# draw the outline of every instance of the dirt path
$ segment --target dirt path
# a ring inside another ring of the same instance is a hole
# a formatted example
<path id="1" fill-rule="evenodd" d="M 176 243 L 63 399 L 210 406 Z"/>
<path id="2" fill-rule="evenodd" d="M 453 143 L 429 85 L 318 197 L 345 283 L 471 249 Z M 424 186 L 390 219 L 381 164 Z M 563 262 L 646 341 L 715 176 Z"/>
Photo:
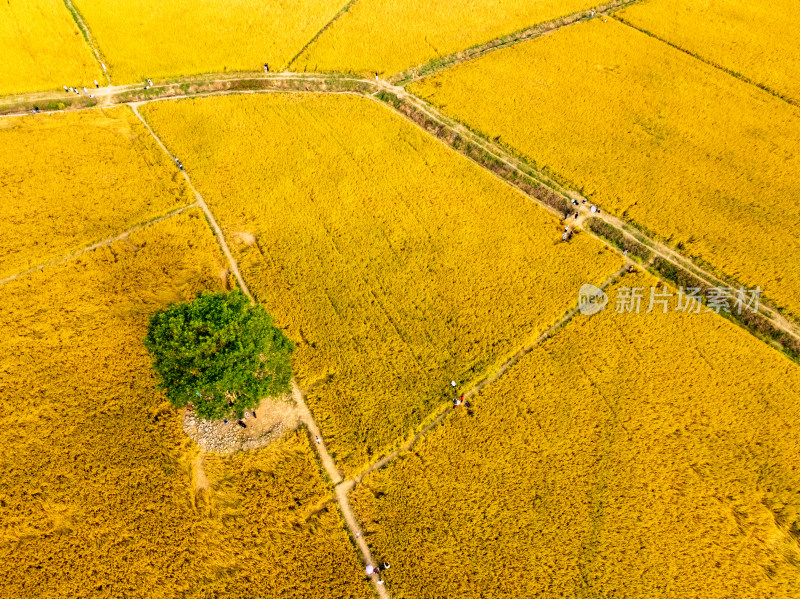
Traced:
<path id="1" fill-rule="evenodd" d="M 167 154 L 172 156 L 138 112 L 138 106 L 148 102 L 181 97 L 201 97 L 242 93 L 307 93 L 308 89 L 285 89 L 286 84 L 300 84 L 313 87 L 313 93 L 340 93 L 357 94 L 389 106 L 386 102 L 376 99 L 375 94 L 382 92 L 390 93 L 423 115 L 447 134 L 469 141 L 494 160 L 536 185 L 542 185 L 565 197 L 570 197 L 570 192 L 499 145 L 482 137 L 450 118 L 422 99 L 387 81 L 378 81 L 338 75 L 285 73 L 270 74 L 247 73 L 213 74 L 200 77 L 185 77 L 174 83 L 155 85 L 152 91 L 154 97 L 144 100 L 126 100 L 127 95 L 141 89 L 141 85 L 108 87 L 106 101 L 110 104 L 129 104 Z M 724 285 L 724 279 L 698 266 L 663 243 L 649 237 L 637 230 L 635 236 L 626 230 L 632 225 L 604 212 L 592 215 L 623 231 L 626 236 L 639 241 L 663 258 L 679 265 L 712 286 Z M 785 332 L 800 342 L 800 324 L 788 320 L 767 302 L 761 301 L 760 314 L 777 329 Z M 220 229 L 203 199 L 184 172 L 183 176 L 194 192 L 197 202 L 212 224 L 226 256 L 235 269 L 234 273 L 242 289 L 248 289 L 234 261 Z M 0 98 L 0 108 L 19 106 L 19 97 L 30 101 L 30 95 Z M 68 97 L 68 93 L 40 94 L 37 101 L 41 102 Z M 242 90 L 229 88 L 242 83 L 272 87 Z M 528 194 L 531 199 L 560 218 L 561 214 L 540 200 Z M 399 114 L 425 131 L 431 133 L 397 108 L 390 106 Z M 195 93 L 187 93 L 188 86 L 202 87 Z M 483 169 L 488 170 L 485 164 L 467 156 Z M 587 228 L 588 233 L 606 242 Z M 8 117 L 26 112 L 16 112 L 4 116 Z M 582 219 L 573 224 L 579 227 Z M 440 133 L 437 138 L 443 141 Z"/>
<path id="2" fill-rule="evenodd" d="M 296 382 L 292 381 L 292 395 L 299 408 L 300 420 L 306 425 L 320 459 L 331 482 L 335 485 L 342 481 L 343 476 L 332 457 L 328 451 L 321 433 L 306 403 L 302 393 Z"/>
<path id="3" fill-rule="evenodd" d="M 313 43 L 340 18 L 350 10 L 357 0 L 349 0 L 305 45 L 291 58 L 285 66 L 283 70 L 288 71 L 292 66 Z"/>
<path id="4" fill-rule="evenodd" d="M 209 482 L 204 471 L 203 465 L 205 456 L 205 451 L 201 451 L 194 460 L 192 465 L 194 473 L 193 479 L 194 481 L 194 488 L 195 494 L 201 491 L 209 489 Z"/>
<path id="5" fill-rule="evenodd" d="M 563 17 L 537 24 L 509 35 L 494 39 L 461 51 L 442 57 L 435 58 L 427 63 L 410 68 L 389 78 L 390 82 L 397 85 L 405 85 L 413 81 L 428 77 L 461 63 L 477 59 L 490 52 L 518 44 L 556 31 L 562 28 L 594 17 L 607 16 L 610 12 L 619 10 L 629 5 L 643 1 L 641 0 L 611 0 L 611 1 Z"/>
<path id="6" fill-rule="evenodd" d="M 44 269 L 44 268 L 72 260 L 83 254 L 125 239 L 131 234 L 137 231 L 178 215 L 192 208 L 199 207 L 198 202 L 190 204 L 174 210 L 162 216 L 153 219 L 147 222 L 135 226 L 117 235 L 100 241 L 64 256 L 41 264 L 9 276 L 0 280 L 0 285 L 4 284 L 31 273 Z"/>
<path id="7" fill-rule="evenodd" d="M 441 424 L 456 408 L 448 406 L 425 426 L 408 442 L 401 447 L 386 455 L 381 457 L 355 476 L 336 485 L 336 496 L 348 526 L 366 563 L 376 565 L 364 536 L 363 532 L 353 512 L 349 499 L 349 494 L 363 479 L 366 475 L 382 468 L 398 457 L 409 451 L 429 432 Z M 579 312 L 579 308 L 575 306 L 553 325 L 540 334 L 535 341 L 512 356 L 493 374 L 485 378 L 464 394 L 464 399 L 470 399 L 478 395 L 483 389 L 499 380 L 519 361 L 574 318 Z M 622 268 L 607 278 L 599 287 L 605 290 L 617 280 L 625 275 L 634 264 L 627 262 Z M 389 597 L 384 585 L 377 585 L 377 575 L 373 575 L 372 580 L 377 592 L 382 599 Z"/>
<path id="8" fill-rule="evenodd" d="M 355 483 L 351 480 L 340 483 L 335 490 L 336 497 L 342 511 L 346 523 L 357 546 L 361 553 L 365 564 L 375 566 L 380 566 L 374 561 L 369 547 L 364 537 L 363 532 L 352 510 L 349 500 L 349 494 Z M 379 574 L 373 573 L 370 577 L 376 592 L 381 599 L 389 599 L 389 594 L 384 584 L 378 584 Z"/>
<path id="9" fill-rule="evenodd" d="M 333 485 L 342 482 L 342 476 L 326 447 L 319 428 L 314 419 L 296 382 L 292 380 L 292 396 L 297 404 L 300 418 L 307 428 L 318 456 Z M 236 277 L 244 293 L 255 303 L 255 300 L 243 280 L 237 263 L 230 251 L 224 235 L 214 216 L 193 184 L 185 171 L 181 171 L 197 198 L 197 203 L 204 211 L 215 233 L 220 246 L 228 260 L 231 271 Z M 335 487 L 335 497 L 352 537 L 361 551 L 364 564 L 374 564 L 368 547 L 364 541 L 362 531 L 352 511 L 348 497 L 347 488 Z M 138 103 L 131 105 L 137 116 L 143 123 L 165 153 L 173 158 L 166 147 L 137 110 Z M 376 592 L 381 599 L 390 599 L 384 584 L 378 584 L 378 575 L 372 575 L 372 581 Z"/>
<path id="10" fill-rule="evenodd" d="M 562 187 L 518 159 L 506 149 L 475 134 L 462 125 L 446 117 L 430 104 L 406 91 L 402 86 L 412 80 L 433 75 L 457 64 L 478 58 L 492 51 L 526 41 L 600 14 L 605 14 L 641 0 L 616 0 L 485 43 L 408 70 L 384 81 L 330 74 L 276 73 L 272 74 L 234 73 L 178 78 L 177 82 L 158 84 L 149 92 L 147 99 L 130 100 L 129 95 L 143 92 L 141 84 L 113 86 L 97 45 L 82 17 L 70 0 L 63 1 L 74 16 L 106 78 L 108 85 L 95 91 L 96 105 L 101 107 L 127 103 L 170 159 L 174 157 L 138 111 L 140 104 L 161 99 L 229 94 L 282 92 L 301 93 L 310 90 L 286 89 L 230 89 L 231 86 L 249 82 L 296 82 L 317 84 L 319 88 L 311 91 L 331 93 L 356 93 L 369 97 L 384 90 L 412 105 L 448 131 L 469 140 L 506 166 L 564 195 L 569 194 Z M 292 380 L 292 394 L 301 421 L 305 424 L 318 457 L 334 488 L 335 497 L 347 526 L 365 564 L 376 565 L 359 523 L 350 504 L 349 494 L 365 475 L 381 468 L 412 448 L 428 433 L 443 422 L 454 409 L 451 405 L 441 411 L 410 440 L 398 449 L 380 458 L 354 477 L 346 481 L 327 449 L 323 436 L 296 382 Z M 70 260 L 82 254 L 124 239 L 133 232 L 181 213 L 190 208 L 199 207 L 208 220 L 241 290 L 254 302 L 224 235 L 212 212 L 185 172 L 181 173 L 197 199 L 194 203 L 71 254 L 0 280 L 2 284 L 45 267 Z M 497 372 L 481 381 L 464 395 L 471 398 L 504 376 L 508 370 L 579 313 L 576 306 L 529 345 L 508 359 Z M 74 102 L 74 96 L 57 92 L 42 92 L 0 98 L 0 109 L 10 113 L 1 117 L 26 114 L 31 103 Z M 650 250 L 665 259 L 683 265 L 706 283 L 719 283 L 716 278 L 664 244 L 643 235 Z M 204 452 L 200 452 L 192 463 L 195 493 L 208 489 L 209 483 L 203 468 Z M 797 328 L 770 308 L 764 307 L 771 322 L 781 329 L 799 338 Z M 627 231 L 627 223 L 603 212 L 592 215 L 623 231 L 631 239 L 642 241 Z M 309 45 L 353 4 L 352 0 L 292 58 L 287 68 L 299 58 Z M 377 574 L 371 577 L 376 594 L 382 599 L 390 599 L 385 585 L 379 585 Z M 630 267 L 628 262 L 624 268 L 607 279 L 601 286 L 604 290 Z M 201 87 L 200 93 L 188 93 L 185 88 L 193 85 Z M 369 93 L 346 88 L 353 84 L 369 89 Z M 580 228 L 587 215 L 582 214 L 573 225 Z M 553 212 L 552 208 L 536 200 L 541 205 Z M 415 124 L 408 116 L 396 110 L 400 114 Z"/>
<path id="11" fill-rule="evenodd" d="M 101 68 L 107 84 L 110 85 L 111 81 L 108 71 L 104 62 L 101 57 L 98 47 L 91 32 L 83 19 L 83 17 L 74 5 L 71 0 L 63 0 L 67 8 L 73 16 L 78 26 L 81 30 L 88 44 Z"/>
<path id="12" fill-rule="evenodd" d="M 126 101 L 126 95 L 141 89 L 141 85 L 112 86 L 105 90 L 108 104 L 129 104 L 152 134 L 152 130 L 138 112 L 137 107 L 148 102 L 181 97 L 202 97 L 246 93 L 307 93 L 307 89 L 285 89 L 284 85 L 297 84 L 312 86 L 314 93 L 340 93 L 357 94 L 380 102 L 430 134 L 427 130 L 401 111 L 375 98 L 375 93 L 386 92 L 392 94 L 418 111 L 448 134 L 458 136 L 479 148 L 494 160 L 536 185 L 542 185 L 565 197 L 570 197 L 570 192 L 499 145 L 482 137 L 445 115 L 424 100 L 389 82 L 330 74 L 277 73 L 273 74 L 248 73 L 212 74 L 199 77 L 185 77 L 173 83 L 158 84 L 152 89 L 153 97 L 145 100 Z M 725 285 L 724 279 L 698 266 L 666 245 L 638 231 L 633 235 L 627 230 L 632 225 L 603 211 L 592 215 L 623 231 L 625 236 L 639 241 L 663 258 L 679 265 L 706 282 L 714 282 L 713 286 Z M 761 301 L 760 313 L 777 329 L 785 332 L 800 341 L 800 325 L 784 317 L 766 301 Z M 203 199 L 191 183 L 187 175 L 183 174 L 196 196 L 197 202 L 212 224 L 229 262 L 235 264 L 220 230 Z M 0 98 L 0 110 L 4 104 L 7 110 L 31 101 L 31 95 Z M 58 93 L 36 94 L 38 102 L 68 98 L 69 94 Z M 271 86 L 265 88 L 241 90 L 228 88 L 241 83 Z M 560 218 L 562 214 L 529 194 L 530 198 Z M 247 290 L 237 266 L 234 273 L 242 289 Z M 194 86 L 200 89 L 195 93 L 186 92 L 187 86 Z M 467 156 L 483 169 L 488 170 L 484 164 Z M 5 118 L 27 112 L 6 113 Z M 606 242 L 590 230 L 584 229 L 588 233 Z M 159 144 L 166 153 L 171 156 L 159 139 Z M 580 226 L 582 218 L 575 225 Z"/>
<path id="13" fill-rule="evenodd" d="M 196 197 L 197 204 L 205 214 L 213 229 L 220 246 L 228 261 L 232 272 L 236 278 L 241 290 L 253 301 L 255 301 L 252 296 L 243 279 L 237 264 L 231 253 L 222 231 L 213 215 L 202 197 L 196 189 L 185 171 L 181 169 L 181 173 Z M 144 125 L 165 153 L 174 161 L 175 157 L 170 152 L 141 115 L 138 110 L 139 103 L 132 103 L 130 105 L 136 115 Z"/>
<path id="14" fill-rule="evenodd" d="M 308 90 L 282 89 L 232 90 L 220 85 L 241 82 L 315 82 L 323 86 L 315 92 L 336 93 L 356 93 L 369 98 L 373 94 L 383 91 L 391 93 L 423 113 L 445 131 L 470 141 L 496 160 L 538 184 L 544 185 L 562 195 L 568 195 L 567 191 L 518 159 L 506 149 L 475 134 L 462 125 L 451 120 L 425 101 L 388 82 L 344 77 L 331 80 L 317 75 L 311 76 L 286 73 L 266 77 L 252 74 L 245 76 L 207 76 L 200 80 L 212 89 L 191 94 L 182 90 L 180 83 L 160 85 L 172 98 L 241 93 L 307 92 Z M 416 442 L 445 419 L 453 409 L 449 407 L 439 414 L 408 443 L 394 452 L 381 458 L 353 479 L 343 481 L 341 472 L 327 449 L 324 440 L 299 388 L 293 381 L 293 396 L 298 406 L 301 418 L 308 430 L 319 458 L 329 478 L 335 486 L 335 496 L 348 528 L 366 564 L 374 564 L 371 553 L 349 502 L 349 492 L 364 474 L 382 467 L 413 447 Z M 627 222 L 602 212 L 593 215 L 620 229 L 629 237 L 645 244 L 656 254 L 672 262 L 683 264 L 702 280 L 713 283 L 717 278 L 666 246 L 644 235 L 633 236 L 627 230 Z M 183 176 L 195 195 L 197 202 L 180 210 L 195 206 L 202 209 L 215 233 L 220 246 L 241 289 L 254 301 L 215 217 L 185 171 Z M 503 376 L 506 371 L 556 330 L 568 322 L 578 311 L 574 308 L 532 344 L 508 360 L 496 374 L 478 384 L 465 395 L 470 398 Z M 165 98 L 154 97 L 150 99 L 130 101 L 124 99 L 124 94 L 142 86 L 121 86 L 108 89 L 108 104 L 128 103 L 165 153 L 173 159 L 169 151 L 138 111 L 138 105 Z M 797 337 L 796 327 L 784 319 L 774 310 L 765 306 L 771 323 Z M 376 593 L 383 599 L 390 597 L 384 585 L 377 585 L 377 576 L 372 577 Z M 75 255 L 120 239 L 142 226 L 85 249 Z M 347 89 L 350 84 L 357 84 L 370 92 Z M 428 132 L 406 114 L 396 109 L 397 113 Z M 531 195 L 531 199 L 552 212 L 556 211 Z M 5 282 L 25 273 L 20 273 L 0 282 Z M 484 169 L 485 165 L 467 156 Z M 71 259 L 74 255 L 57 261 Z"/>
<path id="15" fill-rule="evenodd" d="M 494 159 L 535 183 L 543 185 L 566 197 L 570 197 L 574 194 L 537 171 L 532 175 L 532 168 L 503 147 L 485 139 L 474 133 L 459 123 L 453 121 L 422 99 L 407 92 L 404 88 L 385 82 L 377 82 L 383 90 L 393 94 L 412 105 L 437 124 L 478 146 Z M 588 213 L 585 207 L 579 209 L 581 217 L 576 221 L 569 219 L 568 224 L 578 228 L 606 243 L 604 239 L 582 225 L 588 216 L 597 218 L 622 231 L 626 238 L 642 243 L 655 254 L 680 266 L 694 275 L 709 287 L 730 286 L 724 279 L 699 266 L 664 243 L 646 235 L 637 229 L 635 236 L 628 231 L 633 225 L 602 210 L 596 213 Z M 778 329 L 786 333 L 795 339 L 800 340 L 800 323 L 792 322 L 782 315 L 767 302 L 761 301 L 758 312 Z M 536 198 L 530 198 L 560 218 L 562 215 Z M 472 161 L 485 169 L 481 162 Z M 622 253 L 618 248 L 611 246 L 613 250 Z"/>
<path id="16" fill-rule="evenodd" d="M 506 373 L 511 368 L 527 355 L 571 321 L 579 312 L 579 307 L 575 306 L 567 311 L 558 321 L 539 335 L 536 340 L 513 355 L 501 365 L 497 372 L 484 378 L 468 391 L 464 393 L 464 399 L 468 400 L 478 395 L 483 389 L 501 379 Z M 456 409 L 452 406 L 447 406 L 444 410 L 434 417 L 433 421 L 426 425 L 409 441 L 399 448 L 386 455 L 381 457 L 366 468 L 340 485 L 341 488 L 348 484 L 348 492 L 357 484 L 361 482 L 364 476 L 385 466 L 396 458 L 412 449 L 421 438 L 444 421 L 446 417 Z M 604 291 L 617 280 L 625 275 L 635 265 L 627 260 L 623 267 L 608 277 L 598 286 Z"/>

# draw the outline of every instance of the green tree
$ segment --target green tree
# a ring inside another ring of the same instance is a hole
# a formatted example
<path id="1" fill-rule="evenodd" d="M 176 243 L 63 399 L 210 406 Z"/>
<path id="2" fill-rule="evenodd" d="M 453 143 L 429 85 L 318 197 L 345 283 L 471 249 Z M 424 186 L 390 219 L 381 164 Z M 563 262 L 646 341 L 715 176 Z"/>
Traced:
<path id="1" fill-rule="evenodd" d="M 215 419 L 230 416 L 240 418 L 246 409 L 255 407 L 262 397 L 283 394 L 289 390 L 292 375 L 291 358 L 295 344 L 274 325 L 272 317 L 260 306 L 252 304 L 242 292 L 237 290 L 227 293 L 201 293 L 191 302 L 172 305 L 153 314 L 144 344 L 153 358 L 153 366 L 158 376 L 158 387 L 164 390 L 173 407 L 183 407 L 191 402 L 200 418 Z"/>

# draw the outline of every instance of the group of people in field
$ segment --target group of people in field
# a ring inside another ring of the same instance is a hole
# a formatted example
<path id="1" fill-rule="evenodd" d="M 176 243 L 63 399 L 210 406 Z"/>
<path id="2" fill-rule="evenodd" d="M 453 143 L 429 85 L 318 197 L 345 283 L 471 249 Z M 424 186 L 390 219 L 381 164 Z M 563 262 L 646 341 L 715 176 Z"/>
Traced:
<path id="1" fill-rule="evenodd" d="M 382 570 L 388 570 L 391 566 L 386 562 L 383 563 L 383 567 L 381 570 L 381 566 L 375 566 L 371 564 L 367 565 L 366 570 L 367 576 L 377 575 L 377 584 L 382 585 L 386 582 L 381 578 L 380 574 Z M 358 533 L 356 538 L 360 537 L 360 533 Z"/>
<path id="2" fill-rule="evenodd" d="M 74 93 L 80 96 L 82 88 L 84 94 L 90 98 L 94 98 L 94 94 L 90 94 L 85 86 L 81 87 L 69 87 L 64 84 L 63 88 L 66 93 Z M 94 80 L 95 88 L 99 90 L 99 82 L 96 80 Z"/>

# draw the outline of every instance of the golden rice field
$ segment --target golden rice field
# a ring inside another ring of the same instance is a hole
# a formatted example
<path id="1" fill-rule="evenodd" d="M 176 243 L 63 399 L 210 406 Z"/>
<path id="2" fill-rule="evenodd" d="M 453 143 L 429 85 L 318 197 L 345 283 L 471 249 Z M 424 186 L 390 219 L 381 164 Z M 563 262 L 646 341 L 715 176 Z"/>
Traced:
<path id="1" fill-rule="evenodd" d="M 30 92 L 39 90 L 60 88 L 64 85 L 71 86 L 93 86 L 93 81 L 101 77 L 100 68 L 84 38 L 62 0 L 7 0 L 0 4 L 0 48 L 4 49 L 0 69 L 0 95 Z"/>
<path id="2" fill-rule="evenodd" d="M 186 170 L 220 223 L 251 291 L 297 344 L 293 368 L 337 464 L 352 473 L 406 436 L 453 397 L 447 386 L 453 378 L 463 387 L 494 368 L 541 333 L 574 303 L 576 290 L 586 281 L 600 282 L 621 266 L 621 259 L 586 234 L 562 244 L 560 222 L 525 197 L 377 103 L 352 95 L 298 95 L 225 96 L 219 98 L 150 103 L 140 111 L 171 151 L 183 157 Z"/>
<path id="3" fill-rule="evenodd" d="M 800 104 L 800 46 L 797 42 L 800 29 L 800 14 L 797 3 L 790 0 L 779 0 L 767 3 L 744 0 L 708 0 L 701 2 L 686 0 L 647 0 L 624 9 L 615 15 L 625 21 L 720 67 L 739 74 Z"/>
<path id="4" fill-rule="evenodd" d="M 392 565 L 384 576 L 394 598 L 473 597 L 535 597 L 786 598 L 800 595 L 800 471 L 800 415 L 797 410 L 800 368 L 725 320 L 710 314 L 660 313 L 616 314 L 614 298 L 622 286 L 649 288 L 658 281 L 645 275 L 627 275 L 617 284 L 607 311 L 591 317 L 579 316 L 519 362 L 475 400 L 471 415 L 461 406 L 408 453 L 367 477 L 354 491 L 355 507 L 374 554 Z"/>
<path id="5" fill-rule="evenodd" d="M 157 145 L 147 130 L 128 107 L 0 119 L 0 221 L 4 230 L 0 240 L 0 278 L 65 255 L 194 201 L 188 187 L 175 166 Z"/>
<path id="6" fill-rule="evenodd" d="M 686 253 L 752 288 L 759 284 L 778 306 L 800 318 L 800 205 L 795 201 L 800 187 L 800 115 L 797 108 L 626 25 L 597 18 L 461 65 L 411 86 L 412 90 L 439 106 L 450 115 L 518 150 L 541 168 L 552 173 L 606 209 L 667 240 Z"/>
<path id="7" fill-rule="evenodd" d="M 380 0 L 359 0 L 351 5 L 348 10 L 314 41 L 292 66 L 292 70 L 338 71 L 390 75 L 493 39 L 507 35 L 528 27 L 589 8 L 600 3 L 593 0 L 486 0 L 455 4 L 441 0 L 426 2 L 403 0 L 388 2 Z"/>
<path id="8" fill-rule="evenodd" d="M 128 239 L 0 286 L 0 408 L 0 573 L 3 597 L 247 597 L 368 598 L 369 590 L 304 433 L 295 434 L 268 448 L 228 458 L 206 456 L 207 488 L 195 489 L 197 471 L 192 467 L 198 450 L 181 431 L 180 418 L 155 388 L 149 356 L 141 343 L 150 314 L 168 303 L 190 299 L 200 289 L 220 289 L 225 262 L 200 211 L 194 210 L 133 233 Z"/>
<path id="9" fill-rule="evenodd" d="M 223 2 L 195 2 L 191 0 L 129 0 L 123 3 L 113 3 L 106 0 L 74 0 L 97 42 L 115 84 L 138 82 L 148 78 L 163 78 L 188 74 L 262 70 L 264 63 L 269 63 L 271 70 L 281 70 L 303 47 L 340 9 L 345 0 L 298 0 L 290 2 L 276 2 L 268 0 L 227 0 Z"/>

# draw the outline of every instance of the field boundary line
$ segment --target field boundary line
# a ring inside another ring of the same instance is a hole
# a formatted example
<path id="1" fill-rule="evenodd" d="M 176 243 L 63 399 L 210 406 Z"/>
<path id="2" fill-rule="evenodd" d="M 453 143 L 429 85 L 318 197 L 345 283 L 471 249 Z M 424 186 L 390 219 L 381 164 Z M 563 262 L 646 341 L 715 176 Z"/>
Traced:
<path id="1" fill-rule="evenodd" d="M 608 15 L 618 22 L 634 30 L 638 31 L 683 53 L 698 61 L 723 72 L 730 76 L 759 89 L 791 105 L 796 107 L 800 105 L 796 100 L 786 96 L 764 84 L 759 83 L 740 73 L 715 62 L 665 39 L 653 33 L 634 24 L 621 15 L 615 14 Z"/>
<path id="2" fill-rule="evenodd" d="M 365 564 L 373 564 L 371 553 L 363 541 L 360 526 L 352 511 L 347 495 L 338 492 L 335 485 L 342 480 L 342 476 L 324 442 L 319 428 L 306 402 L 300 389 L 293 378 L 291 382 L 292 396 L 299 408 L 300 417 L 309 432 L 310 440 L 322 464 L 334 487 L 334 494 L 346 524 L 362 555 Z M 244 281 L 236 260 L 231 253 L 221 228 L 202 197 L 194 186 L 185 170 L 181 169 L 182 174 L 197 197 L 197 203 L 206 216 L 220 247 L 225 255 L 241 289 L 253 304 L 257 303 Z M 171 159 L 175 158 L 138 111 L 139 102 L 130 104 L 133 110 L 162 149 Z M 375 592 L 382 599 L 390 599 L 384 584 L 378 584 L 379 577 L 374 573 L 371 578 Z"/>
<path id="3" fill-rule="evenodd" d="M 227 73 L 183 78 L 158 85 L 144 95 L 135 84 L 110 88 L 109 103 L 137 105 L 160 100 L 243 93 L 349 93 L 378 101 L 485 170 L 495 174 L 562 220 L 572 210 L 570 200 L 581 195 L 566 189 L 536 165 L 517 155 L 509 149 L 443 114 L 425 100 L 387 82 L 356 78 L 340 74 L 298 73 L 284 73 L 265 76 L 259 73 Z M 624 236 L 646 245 L 675 267 L 708 281 L 727 282 L 733 278 L 723 273 L 716 273 L 673 250 L 634 223 L 603 213 L 594 215 L 613 227 L 620 229 Z M 774 330 L 767 334 L 781 347 L 800 347 L 800 324 L 780 313 L 767 296 L 761 302 L 763 317 Z M 31 102 L 31 94 L 6 97 L 5 104 L 14 111 Z M 738 323 L 758 338 L 776 347 L 775 343 L 764 338 L 763 333 L 752 325 Z M 590 234 L 621 254 L 622 250 L 594 231 L 584 228 Z M 552 193 L 557 202 L 546 202 L 536 190 Z M 790 336 L 789 346 L 775 337 L 775 331 Z M 659 279 L 674 286 L 663 274 L 654 272 Z M 70 109 L 84 110 L 92 107 L 77 105 Z M 36 94 L 36 98 L 47 99 L 47 94 Z M 64 99 L 68 94 L 58 94 L 55 98 Z M 583 217 L 573 224 L 580 227 Z M 127 97 L 138 92 L 139 96 Z"/>
<path id="4" fill-rule="evenodd" d="M 188 185 L 194 194 L 198 205 L 204 213 L 210 224 L 217 238 L 219 244 L 222 250 L 229 262 L 231 269 L 239 284 L 242 291 L 254 302 L 253 298 L 241 275 L 237 263 L 233 257 L 222 231 L 204 200 L 197 190 L 184 170 L 180 168 L 180 171 Z M 147 122 L 141 115 L 138 110 L 138 103 L 132 103 L 130 106 L 137 117 L 144 125 L 161 148 L 173 162 L 177 159 L 169 151 Z"/>
<path id="5" fill-rule="evenodd" d="M 573 13 L 548 20 L 525 28 L 512 33 L 489 40 L 445 56 L 436 58 L 417 66 L 409 68 L 388 78 L 389 83 L 400 86 L 432 76 L 462 63 L 477 59 L 491 52 L 516 45 L 556 31 L 564 27 L 583 21 L 591 19 L 595 16 L 608 15 L 612 12 L 642 1 L 643 0 L 611 0 L 611 1 Z"/>
<path id="6" fill-rule="evenodd" d="M 2 285 L 24 276 L 44 269 L 48 267 L 70 261 L 82 255 L 83 254 L 125 239 L 131 234 L 145 228 L 178 215 L 192 208 L 200 207 L 196 201 L 192 203 L 175 209 L 163 215 L 137 225 L 119 234 L 92 244 L 72 253 L 27 269 L 11 275 L 0 280 L 0 285 Z"/>
<path id="7" fill-rule="evenodd" d="M 425 100 L 406 91 L 401 87 L 393 87 L 385 86 L 376 93 L 387 92 L 396 96 L 401 101 L 405 101 L 439 126 L 447 129 L 459 136 L 480 147 L 488 156 L 521 174 L 537 185 L 541 185 L 553 190 L 562 195 L 566 196 L 567 192 L 557 183 L 542 173 L 537 171 L 535 175 L 522 169 L 519 160 L 513 158 L 510 153 L 483 138 L 462 124 L 447 117 Z M 449 148 L 455 151 L 483 169 L 487 170 L 519 191 L 519 187 L 490 169 L 484 164 L 454 147 L 453 145 L 427 129 L 408 115 L 389 102 L 372 94 L 367 97 L 387 106 L 396 113 L 438 140 Z M 556 209 L 542 202 L 537 198 L 530 197 L 545 209 L 555 215 L 560 219 L 564 219 L 564 214 Z"/>
<path id="8" fill-rule="evenodd" d="M 292 93 L 334 93 L 338 91 L 351 91 L 362 93 L 364 86 L 375 89 L 375 82 L 352 76 L 335 73 L 279 73 L 241 72 L 237 73 L 211 73 L 203 75 L 179 77 L 169 81 L 158 82 L 146 89 L 142 83 L 108 86 L 97 90 L 96 99 L 55 90 L 0 96 L 0 118 L 29 116 L 35 106 L 40 108 L 39 115 L 94 109 L 125 104 L 141 104 L 156 100 L 201 97 L 220 92 L 239 93 L 277 91 Z M 289 87 L 293 84 L 306 87 Z"/>
<path id="9" fill-rule="evenodd" d="M 357 1 L 358 0 L 348 0 L 336 14 L 307 42 L 303 46 L 288 62 L 283 69 L 284 71 L 288 71 L 291 67 L 309 47 L 327 31 L 334 23 L 348 12 Z"/>
<path id="10" fill-rule="evenodd" d="M 358 534 L 354 536 L 363 554 L 371 559 L 371 551 L 352 508 L 349 496 L 352 491 L 367 475 L 384 467 L 399 457 L 409 452 L 428 433 L 443 423 L 454 410 L 454 406 L 448 405 L 410 439 L 399 447 L 379 458 L 360 472 L 336 485 L 335 490 L 341 504 L 347 505 L 348 515 L 352 520 L 351 532 L 355 528 Z M 580 311 L 580 306 L 575 305 L 567 309 L 566 313 L 553 324 L 547 328 L 532 342 L 516 352 L 503 362 L 496 372 L 486 374 L 468 391 L 463 394 L 464 400 L 473 398 L 486 388 L 499 380 L 522 359 L 569 324 Z M 605 290 L 627 274 L 634 264 L 626 259 L 624 265 L 599 284 L 599 288 Z"/>
<path id="11" fill-rule="evenodd" d="M 100 67 L 108 85 L 112 85 L 109 73 L 100 53 L 98 45 L 79 10 L 75 6 L 71 0 L 62 0 L 78 26 Z"/>
<path id="12" fill-rule="evenodd" d="M 473 144 L 491 158 L 525 179 L 535 187 L 539 186 L 550 190 L 560 196 L 572 210 L 570 202 L 574 196 L 583 197 L 575 192 L 570 192 L 524 159 L 515 156 L 512 151 L 485 139 L 462 124 L 447 117 L 423 99 L 407 92 L 402 88 L 383 84 L 386 92 L 397 100 L 397 104 L 390 99 L 371 97 L 375 100 L 385 102 L 397 112 L 479 166 L 493 173 L 515 187 L 530 199 L 564 220 L 565 214 L 542 200 L 528 190 L 521 187 L 506 176 L 501 176 L 486 164 L 458 148 L 440 132 L 442 128 Z M 643 244 L 666 261 L 715 286 L 736 286 L 726 280 L 732 277 L 723 274 L 715 274 L 641 230 L 636 224 L 603 212 L 590 214 L 620 230 L 625 237 Z M 777 329 L 789 335 L 796 345 L 800 345 L 800 324 L 782 315 L 778 309 L 770 305 L 769 298 L 762 298 L 760 305 L 762 315 Z M 422 113 L 423 118 L 430 119 L 438 129 L 433 132 L 396 105 L 409 107 Z M 623 252 L 600 235 L 581 224 L 587 215 L 583 215 L 574 224 L 618 252 Z M 667 280 L 660 272 L 650 272 L 668 284 L 674 286 L 674 282 Z M 765 341 L 749 326 L 736 322 L 759 339 Z M 629 227 L 636 230 L 636 236 L 629 231 Z"/>
<path id="13" fill-rule="evenodd" d="M 569 324 L 580 311 L 580 306 L 572 306 L 553 324 L 544 330 L 536 339 L 513 354 L 501 364 L 497 371 L 485 374 L 475 385 L 463 394 L 464 400 L 474 398 L 486 388 L 499 380 L 522 359 Z M 382 468 L 395 459 L 411 450 L 425 435 L 444 421 L 448 415 L 456 409 L 451 405 L 446 407 L 408 441 L 400 447 L 381 457 L 358 473 L 339 484 L 339 488 L 348 485 L 348 492 L 363 480 L 366 475 Z M 622 267 L 607 277 L 598 287 L 605 290 L 626 275 L 631 267 L 635 268 L 633 262 L 627 261 Z"/>

